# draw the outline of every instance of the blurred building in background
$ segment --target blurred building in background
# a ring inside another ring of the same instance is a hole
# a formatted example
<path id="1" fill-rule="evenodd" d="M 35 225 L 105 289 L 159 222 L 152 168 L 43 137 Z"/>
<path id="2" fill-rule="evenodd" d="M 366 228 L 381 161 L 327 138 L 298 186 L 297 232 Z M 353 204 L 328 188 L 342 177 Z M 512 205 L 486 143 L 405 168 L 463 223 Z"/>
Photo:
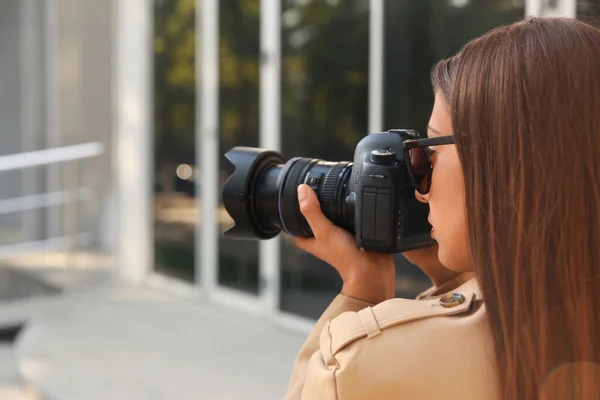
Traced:
<path id="1" fill-rule="evenodd" d="M 598 15 L 599 2 L 567 0 L 220 0 L 1 0 L 0 5 L 0 156 L 62 147 L 48 159 L 38 153 L 19 158 L 0 157 L 0 258 L 7 260 L 18 256 L 51 251 L 82 250 L 107 256 L 122 280 L 136 284 L 151 283 L 167 290 L 202 291 L 217 303 L 224 303 L 300 329 L 308 328 L 340 289 L 341 282 L 331 267 L 296 249 L 290 237 L 283 236 L 267 242 L 229 240 L 220 235 L 232 222 L 221 203 L 220 188 L 231 168 L 222 155 L 235 145 L 257 146 L 281 151 L 285 157 L 302 156 L 337 161 L 352 159 L 355 145 L 367 133 L 396 128 L 414 128 L 424 133 L 433 101 L 428 73 L 435 62 L 456 53 L 465 42 L 498 25 L 510 23 L 528 15 Z M 413 266 L 397 257 L 397 295 L 411 297 L 427 287 L 430 282 Z"/>
<path id="2" fill-rule="evenodd" d="M 250 307 L 289 324 L 308 327 L 339 291 L 342 283 L 333 268 L 309 255 L 298 251 L 288 235 L 266 243 L 226 239 L 220 235 L 232 222 L 222 206 L 219 190 L 231 169 L 223 154 L 236 144 L 280 150 L 286 158 L 301 156 L 335 161 L 352 160 L 355 146 L 365 134 L 393 128 L 414 128 L 424 133 L 433 101 L 429 75 L 433 63 L 456 52 L 466 41 L 500 24 L 513 22 L 525 16 L 525 1 L 504 0 L 484 1 L 370 1 L 366 0 L 324 1 L 285 0 L 280 2 L 252 0 L 204 2 L 199 10 L 193 0 L 154 1 L 152 25 L 153 64 L 152 85 L 153 170 L 149 177 L 153 186 L 153 234 L 151 246 L 153 272 L 202 287 L 214 298 L 241 307 Z M 401 257 L 397 257 L 397 295 L 412 297 L 430 285 L 426 277 Z"/>
<path id="3" fill-rule="evenodd" d="M 68 220 L 64 213 L 68 195 L 70 169 L 78 169 L 80 189 L 78 195 L 81 205 L 79 228 L 81 245 L 110 250 L 109 219 L 111 189 L 110 147 L 112 127 L 111 92 L 111 6 L 109 2 L 70 0 L 61 1 L 15 0 L 3 0 L 0 4 L 0 116 L 0 156 L 8 155 L 70 145 L 93 142 L 101 143 L 105 150 L 102 155 L 78 162 L 73 168 L 57 163 L 42 166 L 4 170 L 8 166 L 3 162 L 0 177 L 0 255 L 20 253 L 28 249 L 61 248 L 67 244 L 65 236 Z M 33 156 L 28 159 L 33 162 L 40 158 Z"/>
<path id="4" fill-rule="evenodd" d="M 292 238 L 284 235 L 265 242 L 226 239 L 222 234 L 233 222 L 222 205 L 221 188 L 232 167 L 223 155 L 232 147 L 242 145 L 281 151 L 287 159 L 298 156 L 337 161 L 352 160 L 355 146 L 364 135 L 393 128 L 412 128 L 424 133 L 433 102 L 429 74 L 434 63 L 457 52 L 468 41 L 498 25 L 511 23 L 529 15 L 560 15 L 588 19 L 600 16 L 600 0 L 0 0 L 0 366 L 0 397 L 15 399 L 6 393 L 6 366 L 15 365 L 8 379 L 17 391 L 24 381 L 54 399 L 155 398 L 279 398 L 285 390 L 292 361 L 304 337 L 331 299 L 339 292 L 342 283 L 332 267 L 295 248 Z M 397 296 L 412 297 L 431 284 L 419 269 L 397 256 Z M 27 325 L 16 343 L 5 344 L 7 337 L 14 337 L 26 321 Z M 229 343 L 219 350 L 214 342 Z"/>

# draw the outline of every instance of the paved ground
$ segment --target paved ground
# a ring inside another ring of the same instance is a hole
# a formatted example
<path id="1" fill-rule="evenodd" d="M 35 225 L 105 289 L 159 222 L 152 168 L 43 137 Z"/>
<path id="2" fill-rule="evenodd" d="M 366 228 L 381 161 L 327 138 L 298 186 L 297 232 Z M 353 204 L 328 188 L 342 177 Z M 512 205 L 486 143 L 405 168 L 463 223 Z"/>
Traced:
<path id="1" fill-rule="evenodd" d="M 0 266 L 3 273 L 2 292 L 11 295 L 0 300 L 0 328 L 26 322 L 14 345 L 8 342 L 0 343 L 0 400 L 13 400 L 178 400 L 281 399 L 286 389 L 294 358 L 304 339 L 302 334 L 289 332 L 261 318 L 211 304 L 205 298 L 192 299 L 149 288 L 121 287 L 113 278 L 110 259 L 102 256 L 81 254 L 75 259 L 64 254 L 45 254 L 19 258 Z M 51 290 L 19 278 L 15 271 L 49 285 Z M 29 296 L 21 296 L 21 291 L 30 292 Z"/>
<path id="2" fill-rule="evenodd" d="M 13 346 L 10 344 L 0 344 L 0 399 L 5 400 L 36 400 L 38 399 L 33 391 L 29 390 L 24 384 L 19 374 L 13 350 Z"/>
<path id="3" fill-rule="evenodd" d="M 35 390 L 24 382 L 18 368 L 14 345 L 11 341 L 9 337 L 3 337 L 0 343 L 0 399 L 5 400 L 40 400 Z M 41 312 L 49 305 L 57 300 L 51 297 L 34 297 L 9 301 L 5 300 L 0 303 L 0 326 L 4 332 L 11 331 L 29 318 Z"/>
<path id="4" fill-rule="evenodd" d="M 38 304 L 34 317 L 17 342 L 16 353 L 21 372 L 26 381 L 36 387 L 43 397 L 54 400 L 111 400 L 208 399 L 212 400 L 245 399 L 281 399 L 285 391 L 294 357 L 303 340 L 301 336 L 286 332 L 260 319 L 212 305 L 202 300 L 187 300 L 150 289 L 112 288 L 100 290 L 90 290 L 68 295 L 61 300 Z"/>
<path id="5" fill-rule="evenodd" d="M 42 273 L 36 273 L 40 255 L 23 257 L 9 261 L 3 260 L 0 265 L 0 400 L 39 400 L 37 393 L 23 381 L 19 371 L 14 349 L 14 335 L 18 326 L 40 313 L 50 304 L 57 301 L 57 297 L 60 293 L 58 282 L 53 279 L 61 275 L 65 278 L 75 276 L 64 268 L 59 268 L 50 255 L 40 256 L 49 261 L 40 265 L 46 265 Z M 81 270 L 76 273 L 81 284 L 85 276 L 89 277 L 90 270 Z"/>

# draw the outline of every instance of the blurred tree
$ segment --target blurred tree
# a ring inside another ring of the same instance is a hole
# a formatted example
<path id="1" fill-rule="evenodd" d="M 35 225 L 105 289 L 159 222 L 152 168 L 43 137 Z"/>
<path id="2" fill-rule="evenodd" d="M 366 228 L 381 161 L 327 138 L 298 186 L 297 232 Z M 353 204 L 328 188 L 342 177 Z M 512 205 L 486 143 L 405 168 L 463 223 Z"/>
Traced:
<path id="1" fill-rule="evenodd" d="M 194 164 L 195 160 L 195 42 L 195 0 L 155 0 L 154 13 L 154 138 L 155 148 L 154 152 L 158 183 L 164 191 L 173 191 L 176 166 L 183 163 Z"/>
<path id="2" fill-rule="evenodd" d="M 282 53 L 282 146 L 286 156 L 301 156 L 339 160 L 351 160 L 356 144 L 367 133 L 368 81 L 369 0 L 325 1 L 307 1 L 283 0 Z"/>
<path id="3" fill-rule="evenodd" d="M 513 22 L 523 18 L 524 14 L 524 0 L 423 0 L 417 1 L 399 0 L 385 2 L 385 89 L 384 114 L 385 128 L 414 128 L 424 134 L 433 102 L 433 96 L 429 78 L 431 69 L 436 62 L 454 54 L 470 40 L 497 26 Z"/>
<path id="4" fill-rule="evenodd" d="M 369 0 L 280 0 L 282 4 L 282 93 L 281 106 L 282 148 L 285 157 L 300 156 L 337 160 L 351 160 L 356 145 L 368 132 Z M 522 18 L 524 13 L 523 0 L 385 0 L 384 128 L 415 128 L 423 132 L 429 116 L 433 99 L 429 79 L 431 68 L 436 61 L 457 52 L 463 44 L 495 26 Z M 169 192 L 177 164 L 195 162 L 195 43 L 196 31 L 194 10 L 195 0 L 155 0 L 155 83 L 155 158 L 162 189 Z M 221 170 L 230 169 L 221 155 L 235 145 L 257 146 L 259 134 L 260 0 L 220 0 L 219 5 L 219 107 Z M 320 286 L 332 288 L 340 284 L 337 275 L 325 266 L 311 262 L 300 262 L 315 272 Z M 283 262 L 290 263 L 299 258 L 298 253 L 285 250 Z M 257 277 L 252 266 L 252 287 Z M 231 266 L 231 276 L 235 275 L 237 267 Z"/>
<path id="5" fill-rule="evenodd" d="M 220 62 L 219 66 L 220 82 L 220 139 L 222 153 L 226 152 L 230 147 L 242 145 L 247 146 L 258 146 L 259 112 L 259 59 L 260 45 L 259 24 L 260 0 L 229 0 L 220 2 Z"/>
<path id="6" fill-rule="evenodd" d="M 155 167 L 154 250 L 155 268 L 165 274 L 193 282 L 195 273 L 195 243 L 196 221 L 194 217 L 195 205 L 195 185 L 188 181 L 177 177 L 178 164 L 195 164 L 195 106 L 196 102 L 195 71 L 195 0 L 154 0 L 154 59 L 154 97 L 154 163 Z"/>
<path id="7" fill-rule="evenodd" d="M 282 148 L 285 157 L 299 156 L 337 161 L 352 159 L 356 144 L 367 134 L 368 110 L 369 12 L 370 0 L 282 0 L 282 102 L 281 106 Z M 281 255 L 281 306 L 283 310 L 314 318 L 325 308 L 341 287 L 341 279 L 335 270 L 307 253 L 299 252 L 290 240 L 283 240 Z"/>
<path id="8" fill-rule="evenodd" d="M 368 111 L 369 40 L 369 0 L 282 0 L 282 144 L 285 157 L 300 156 L 337 160 L 351 160 L 356 144 L 367 133 Z M 435 62 L 456 52 L 469 40 L 500 24 L 512 22 L 524 16 L 524 0 L 385 0 L 384 27 L 371 27 L 384 29 L 384 129 L 397 128 L 416 128 L 423 134 L 432 108 L 433 98 L 430 82 L 430 71 Z M 282 250 L 282 300 L 284 309 L 314 317 L 338 291 L 341 284 L 338 276 L 322 262 L 298 252 L 285 241 Z M 401 256 L 397 260 L 400 296 L 413 296 L 428 285 L 427 279 L 415 268 L 411 268 Z M 320 307 L 299 307 L 294 297 L 286 292 L 309 299 L 319 299 Z"/>
<path id="9" fill-rule="evenodd" d="M 577 0 L 577 18 L 583 21 L 596 27 L 600 28 L 600 0 Z"/>
<path id="10" fill-rule="evenodd" d="M 220 86 L 219 101 L 219 128 L 221 179 L 223 184 L 231 167 L 223 155 L 233 146 L 259 146 L 259 120 L 260 8 L 260 0 L 228 0 L 219 2 L 219 82 Z M 221 237 L 219 245 L 219 263 L 218 280 L 220 285 L 254 294 L 259 293 L 258 243 L 254 241 L 240 241 Z M 231 221 L 226 222 L 221 218 L 221 230 L 230 225 Z"/>
<path id="11" fill-rule="evenodd" d="M 351 157 L 355 144 L 367 133 L 368 79 L 369 1 L 365 0 L 333 0 L 311 1 L 283 0 L 282 42 L 283 60 L 282 83 L 282 131 L 284 152 L 293 148 L 294 154 L 339 160 Z M 385 127 L 424 127 L 430 111 L 432 99 L 428 76 L 433 63 L 456 52 L 470 39 L 502 23 L 523 17 L 523 0 L 418 0 L 385 1 L 385 30 L 386 60 Z M 156 164 L 194 162 L 195 91 L 195 45 L 194 0 L 155 0 L 155 112 Z M 245 33 L 259 31 L 260 0 L 229 0 L 220 3 L 220 124 L 222 149 L 237 145 L 258 145 L 259 36 Z"/>

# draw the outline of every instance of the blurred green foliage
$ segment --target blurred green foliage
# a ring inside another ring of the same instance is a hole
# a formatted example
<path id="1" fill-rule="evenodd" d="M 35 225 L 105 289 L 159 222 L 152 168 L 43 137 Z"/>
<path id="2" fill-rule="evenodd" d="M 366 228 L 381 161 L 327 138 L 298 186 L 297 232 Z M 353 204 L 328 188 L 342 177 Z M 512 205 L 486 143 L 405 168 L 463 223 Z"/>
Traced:
<path id="1" fill-rule="evenodd" d="M 195 52 L 196 37 L 195 24 L 195 0 L 155 0 L 154 16 L 154 121 L 155 165 L 158 167 L 175 163 L 194 163 L 195 157 L 194 135 L 196 99 Z"/>
<path id="2" fill-rule="evenodd" d="M 351 160 L 355 145 L 367 133 L 368 92 L 369 0 L 321 1 L 307 1 L 283 0 L 282 15 L 282 147 L 286 157 L 299 156 L 322 158 L 333 160 Z"/>
<path id="3" fill-rule="evenodd" d="M 497 26 L 514 22 L 524 17 L 524 0 L 399 0 L 397 1 L 385 1 L 385 81 L 384 120 L 385 128 L 413 128 L 424 134 L 433 102 L 433 97 L 430 81 L 430 72 L 435 63 L 458 52 L 463 45 L 478 36 Z"/>
<path id="4" fill-rule="evenodd" d="M 235 146 L 258 146 L 259 124 L 260 36 L 260 0 L 228 0 L 219 2 L 219 54 L 220 60 L 219 69 L 220 91 L 219 95 L 220 113 L 220 120 L 219 135 L 222 154 Z"/>
<path id="5" fill-rule="evenodd" d="M 287 156 L 299 155 L 337 160 L 350 158 L 357 142 L 367 133 L 368 83 L 369 0 L 282 0 L 282 131 L 283 149 Z M 511 22 L 523 17 L 523 0 L 389 0 L 385 3 L 385 129 L 396 127 L 410 127 L 422 129 L 426 124 L 432 101 L 429 74 L 434 62 L 454 53 L 470 39 L 500 24 Z M 155 127 L 157 155 L 160 161 L 176 155 L 177 162 L 194 162 L 195 94 L 195 0 L 155 0 Z M 220 78 L 220 138 L 223 151 L 235 145 L 258 145 L 260 47 L 259 42 L 260 0 L 222 0 L 220 4 L 219 72 Z"/>
<path id="6" fill-rule="evenodd" d="M 352 159 L 355 146 L 368 131 L 368 101 L 370 0 L 282 0 L 281 45 L 282 56 L 281 83 L 281 104 L 272 105 L 281 109 L 281 128 L 282 150 L 285 157 L 302 156 L 336 161 Z M 434 101 L 428 77 L 434 63 L 457 52 L 466 42 L 496 26 L 524 18 L 524 0 L 384 0 L 384 128 L 415 128 L 423 133 Z M 195 0 L 155 0 L 155 27 L 154 56 L 155 152 L 157 169 L 171 173 L 174 164 L 195 162 L 196 89 L 195 60 Z M 221 155 L 235 145 L 259 146 L 260 24 L 260 0 L 220 0 L 219 6 L 219 138 Z M 315 259 L 303 257 L 302 268 L 293 271 L 285 269 L 301 256 L 297 251 L 284 245 L 282 252 L 282 291 L 299 290 L 309 296 L 312 290 L 334 294 L 340 282 L 334 271 Z M 253 262 L 235 261 L 235 257 L 223 264 L 221 284 L 254 287 L 258 285 L 258 265 Z M 410 275 L 415 271 L 402 259 L 398 259 L 399 274 Z M 237 247 L 225 245 L 220 258 L 230 257 L 225 253 Z M 251 266 L 245 275 L 240 273 L 242 265 Z M 221 156 L 221 169 L 227 169 Z M 246 275 L 243 283 L 236 277 Z"/>

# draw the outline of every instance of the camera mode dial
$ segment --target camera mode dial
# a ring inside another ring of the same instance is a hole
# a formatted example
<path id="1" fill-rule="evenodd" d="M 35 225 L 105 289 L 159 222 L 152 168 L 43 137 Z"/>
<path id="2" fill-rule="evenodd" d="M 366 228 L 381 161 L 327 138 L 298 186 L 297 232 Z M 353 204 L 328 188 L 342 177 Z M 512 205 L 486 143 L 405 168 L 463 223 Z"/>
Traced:
<path id="1" fill-rule="evenodd" d="M 387 166 L 393 166 L 396 161 L 396 154 L 394 150 L 390 149 L 379 149 L 371 151 L 370 156 L 370 161 L 376 164 Z"/>

